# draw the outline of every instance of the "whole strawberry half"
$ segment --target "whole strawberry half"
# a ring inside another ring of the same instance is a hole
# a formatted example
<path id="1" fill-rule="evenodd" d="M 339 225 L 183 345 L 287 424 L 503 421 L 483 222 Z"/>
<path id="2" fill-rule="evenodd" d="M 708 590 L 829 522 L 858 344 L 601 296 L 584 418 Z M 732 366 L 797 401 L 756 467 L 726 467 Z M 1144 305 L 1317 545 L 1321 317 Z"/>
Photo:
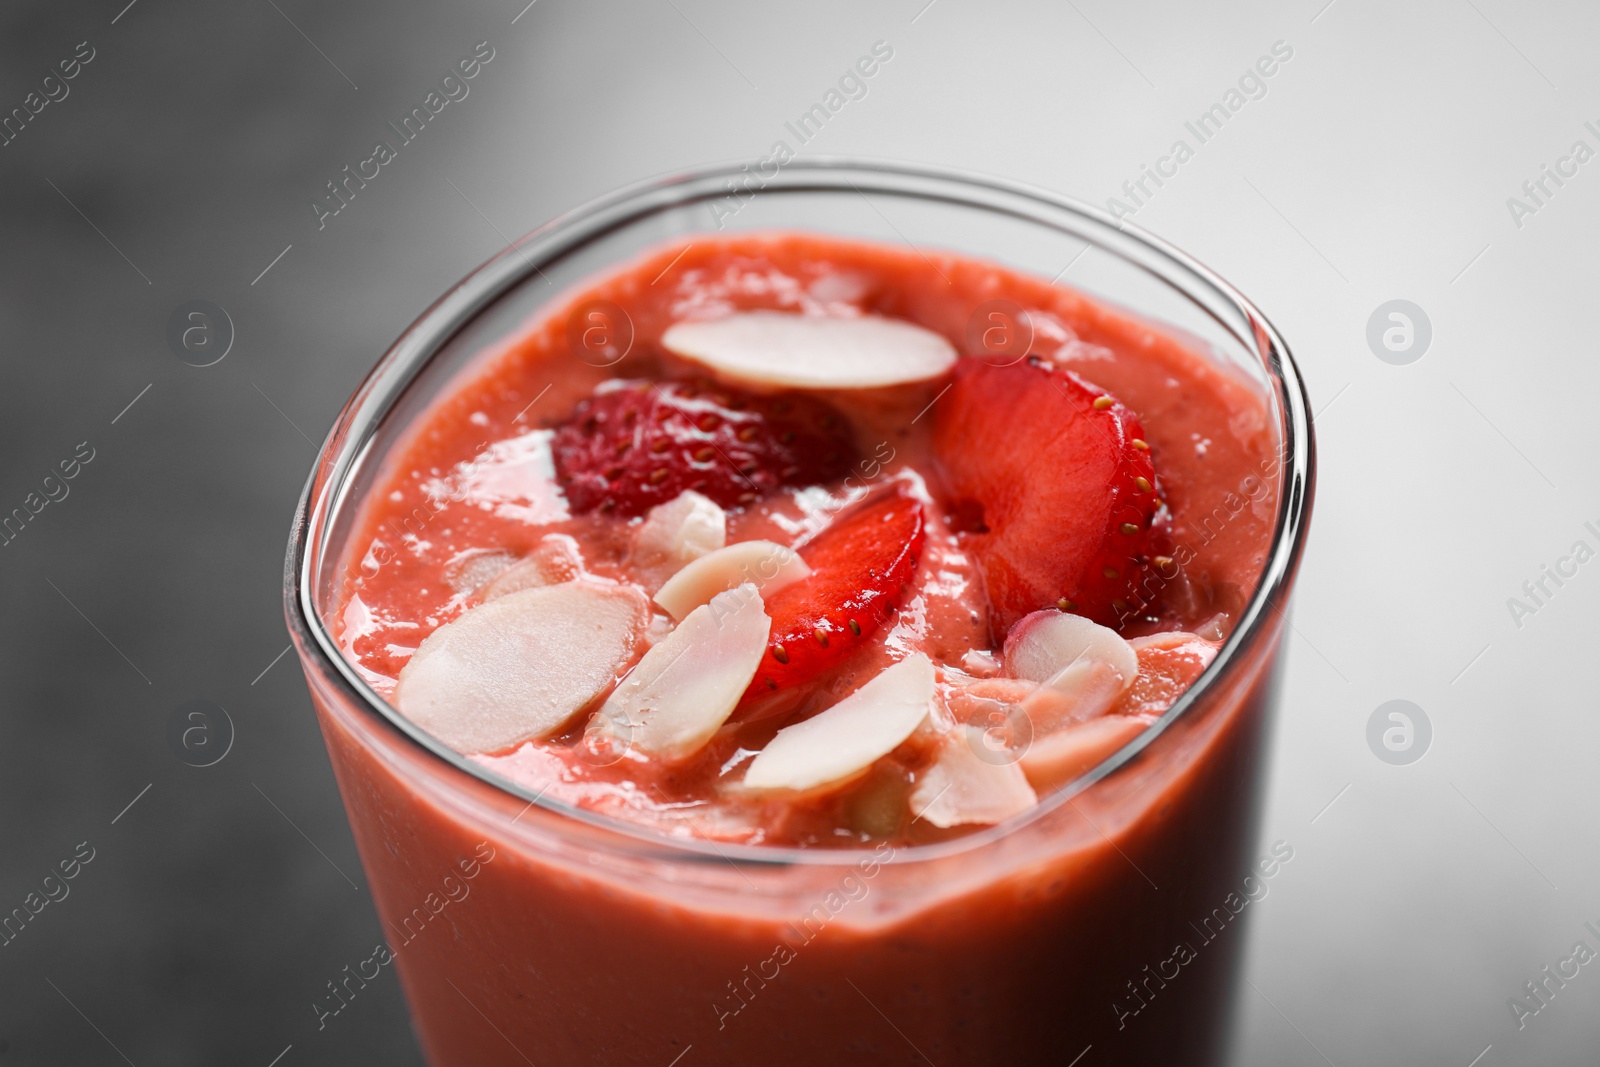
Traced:
<path id="1" fill-rule="evenodd" d="M 1137 416 L 1113 397 L 1074 374 L 1034 357 L 1014 365 L 995 366 L 972 357 L 958 361 L 949 393 L 936 404 L 935 450 L 951 500 L 951 511 L 985 578 L 994 637 L 999 641 L 1022 616 L 1053 605 L 1114 627 L 1143 610 L 1141 582 L 1165 523 L 1150 452 Z"/>
<path id="2" fill-rule="evenodd" d="M 784 706 L 767 704 L 763 698 L 792 689 L 838 663 L 865 644 L 889 618 L 902 599 L 919 559 L 924 539 L 923 504 L 903 492 L 895 491 L 874 499 L 845 514 L 796 551 L 812 570 L 806 578 L 780 589 L 766 598 L 765 609 L 772 622 L 768 648 L 744 697 L 743 718 L 759 718 Z"/>
<path id="3" fill-rule="evenodd" d="M 748 504 L 781 486 L 823 483 L 846 473 L 856 456 L 846 421 L 829 405 L 802 395 L 758 396 L 703 382 L 614 380 L 601 384 L 555 432 L 552 446 L 555 468 L 574 513 L 603 509 L 625 518 L 637 515 L 692 488 L 725 507 Z"/>

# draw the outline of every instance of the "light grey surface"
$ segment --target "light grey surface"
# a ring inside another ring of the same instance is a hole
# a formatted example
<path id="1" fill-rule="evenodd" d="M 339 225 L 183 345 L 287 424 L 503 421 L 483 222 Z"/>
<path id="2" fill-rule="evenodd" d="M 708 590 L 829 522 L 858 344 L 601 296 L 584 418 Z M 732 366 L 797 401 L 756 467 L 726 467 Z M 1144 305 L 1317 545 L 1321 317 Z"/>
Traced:
<path id="1" fill-rule="evenodd" d="M 96 57 L 0 156 L 1 511 L 10 511 L 84 440 L 96 457 L 0 556 L 5 712 L 0 722 L 0 907 L 11 909 L 85 838 L 96 858 L 0 957 L 0 1061 L 252 1064 L 281 1063 L 417 1062 L 393 978 L 374 984 L 319 1033 L 309 1003 L 380 936 L 293 657 L 286 657 L 278 594 L 282 541 L 316 442 L 366 368 L 423 306 L 509 239 L 589 197 L 638 178 L 713 160 L 757 159 L 879 39 L 895 56 L 803 151 L 956 164 L 1103 202 L 1183 137 L 1196 151 L 1133 217 L 1220 272 L 1264 308 L 1292 345 L 1311 387 L 1322 464 L 1311 542 L 1297 597 L 1265 835 L 1296 851 L 1253 914 L 1238 1064 L 1561 1064 L 1591 1060 L 1600 1037 L 1600 969 L 1586 965 L 1520 1030 L 1507 1001 L 1600 923 L 1593 654 L 1600 562 L 1589 562 L 1518 625 L 1506 603 L 1579 539 L 1600 550 L 1594 403 L 1600 376 L 1592 355 L 1600 160 L 1590 161 L 1519 227 L 1506 201 L 1580 139 L 1600 151 L 1594 5 L 1477 0 L 1205 5 L 1139 2 L 748 5 L 692 1 L 317 5 L 301 0 L 11 5 L 0 22 L 0 108 L 9 109 L 85 38 Z M 427 130 L 320 232 L 309 202 L 482 40 L 496 57 Z M 227 308 L 238 337 L 226 359 L 202 370 L 177 361 L 163 339 L 170 310 L 197 297 Z M 172 709 L 198 698 L 226 707 L 238 736 L 216 766 L 186 767 L 166 740 Z M 1433 732 L 1425 759 L 1394 766 L 1368 749 L 1369 716 L 1395 698 L 1424 708 Z M 1367 347 L 1368 316 L 1395 298 L 1421 306 L 1434 335 L 1421 360 L 1394 366 Z M 1294 54 L 1205 145 L 1185 129 L 1280 40 Z"/>

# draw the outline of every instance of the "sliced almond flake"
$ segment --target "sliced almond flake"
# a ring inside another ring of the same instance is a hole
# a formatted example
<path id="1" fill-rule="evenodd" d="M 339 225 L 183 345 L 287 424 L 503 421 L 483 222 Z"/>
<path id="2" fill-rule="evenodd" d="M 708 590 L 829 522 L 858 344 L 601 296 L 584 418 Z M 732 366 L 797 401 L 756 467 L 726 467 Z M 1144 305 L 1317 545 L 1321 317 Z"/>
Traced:
<path id="1" fill-rule="evenodd" d="M 643 564 L 664 563 L 675 569 L 724 547 L 726 540 L 726 513 L 718 504 L 698 492 L 688 489 L 670 501 L 651 508 L 635 536 L 635 554 Z"/>
<path id="2" fill-rule="evenodd" d="M 595 719 L 594 729 L 608 733 L 614 746 L 665 759 L 681 759 L 699 750 L 726 721 L 755 674 L 766 647 L 771 625 L 755 585 L 746 584 L 721 593 L 689 613 L 671 633 L 655 644 L 609 696 Z"/>
<path id="3" fill-rule="evenodd" d="M 481 589 L 516 563 L 515 557 L 499 549 L 470 549 L 452 558 L 445 568 L 446 577 L 452 589 L 458 593 L 471 594 Z"/>
<path id="4" fill-rule="evenodd" d="M 1193 633 L 1174 631 L 1132 639 L 1129 643 L 1139 657 L 1140 673 L 1134 685 L 1119 698 L 1115 710 L 1119 713 L 1162 714 L 1175 703 L 1215 659 L 1219 646 Z"/>
<path id="5" fill-rule="evenodd" d="M 754 789 L 803 791 L 851 779 L 906 740 L 928 713 L 935 689 L 934 667 L 926 654 L 915 653 L 889 667 L 842 700 L 810 718 L 779 731 L 745 771 L 744 786 Z"/>
<path id="6" fill-rule="evenodd" d="M 550 586 L 574 580 L 583 574 L 583 563 L 577 541 L 568 535 L 547 534 L 530 553 L 502 572 L 482 589 L 482 599 L 487 602 L 524 589 Z"/>
<path id="7" fill-rule="evenodd" d="M 649 617 L 647 600 L 633 587 L 575 581 L 514 592 L 473 608 L 433 632 L 421 643 L 399 676 L 393 700 L 402 714 L 445 744 L 463 754 L 496 752 L 523 741 L 552 735 L 607 688 L 630 658 Z"/>
<path id="8" fill-rule="evenodd" d="M 1081 616 L 1048 609 L 1025 616 L 1012 629 L 1004 644 L 1004 665 L 1011 676 L 1037 682 L 1054 693 L 1041 695 L 1041 710 L 1050 709 L 1048 715 L 1068 721 L 1080 721 L 1098 716 L 1111 708 L 1120 694 L 1132 685 L 1139 673 L 1138 655 L 1120 635 Z"/>
<path id="9" fill-rule="evenodd" d="M 936 761 L 923 772 L 909 799 L 913 815 L 943 829 L 958 825 L 999 823 L 1036 805 L 1037 797 L 1013 754 L 988 747 L 983 729 L 967 726 L 947 735 Z"/>
<path id="10" fill-rule="evenodd" d="M 945 337 L 912 323 L 870 315 L 856 317 L 812 315 L 760 310 L 733 314 L 716 320 L 677 322 L 662 335 L 661 345 L 675 354 L 708 367 L 725 378 L 763 386 L 820 389 L 867 389 L 930 380 L 946 374 L 958 356 Z"/>
<path id="11" fill-rule="evenodd" d="M 707 603 L 717 594 L 745 584 L 753 584 L 764 597 L 810 574 L 810 569 L 791 548 L 770 541 L 754 540 L 728 545 L 690 562 L 666 581 L 656 594 L 654 600 L 675 619 L 683 619 L 696 608 Z"/>
<path id="12" fill-rule="evenodd" d="M 1194 646 L 1208 648 L 1213 656 L 1218 646 L 1218 641 L 1185 631 L 1168 631 L 1130 639 L 1128 643 L 1137 653 L 1146 650 L 1172 651 Z"/>
<path id="13" fill-rule="evenodd" d="M 1001 667 L 997 657 L 994 652 L 986 650 L 971 649 L 964 653 L 960 662 L 963 670 L 968 674 L 977 678 L 987 678 L 999 675 Z"/>
<path id="14" fill-rule="evenodd" d="M 1141 733 L 1153 719 L 1145 716 L 1106 715 L 1056 732 L 1036 736 L 1023 753 L 1019 764 L 1034 789 L 1042 791 L 1067 783 L 1096 766 Z"/>

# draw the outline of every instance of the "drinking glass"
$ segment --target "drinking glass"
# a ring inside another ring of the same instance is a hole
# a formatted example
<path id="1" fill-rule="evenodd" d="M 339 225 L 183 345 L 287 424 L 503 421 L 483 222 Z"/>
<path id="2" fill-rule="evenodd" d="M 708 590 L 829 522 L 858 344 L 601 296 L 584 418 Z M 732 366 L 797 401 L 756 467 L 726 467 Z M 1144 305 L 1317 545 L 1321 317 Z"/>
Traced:
<path id="1" fill-rule="evenodd" d="M 1313 445 L 1303 386 L 1286 347 L 1266 318 L 1229 285 L 1173 247 L 1091 207 L 1019 184 L 941 170 L 843 159 L 708 169 L 648 182 L 599 199 L 536 230 L 462 280 L 398 339 L 345 406 L 323 448 L 296 516 L 286 564 L 286 613 L 385 935 L 369 966 L 396 968 L 424 1051 L 435 1067 L 492 1065 L 933 1064 L 1069 1064 L 1092 1047 L 1092 1062 L 1209 1064 L 1221 1059 L 1243 937 L 1234 905 L 1274 860 L 1255 840 L 1279 643 L 1313 495 Z M 798 230 L 957 252 L 1068 284 L 1127 309 L 1258 384 L 1278 450 L 1276 527 L 1258 586 L 1208 671 L 1154 725 L 1018 819 L 938 844 L 865 850 L 797 849 L 669 839 L 528 791 L 449 750 L 400 716 L 342 655 L 330 625 L 345 605 L 355 517 L 399 445 L 437 399 L 589 278 L 670 242 L 692 243 L 695 233 Z"/>

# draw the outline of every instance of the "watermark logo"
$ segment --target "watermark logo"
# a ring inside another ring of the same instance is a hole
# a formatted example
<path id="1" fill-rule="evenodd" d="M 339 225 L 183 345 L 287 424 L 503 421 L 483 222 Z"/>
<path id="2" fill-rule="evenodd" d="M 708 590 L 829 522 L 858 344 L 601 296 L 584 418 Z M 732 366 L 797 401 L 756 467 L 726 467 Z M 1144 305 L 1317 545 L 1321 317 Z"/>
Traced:
<path id="1" fill-rule="evenodd" d="M 168 716 L 167 737 L 169 747 L 178 758 L 190 766 L 200 768 L 214 766 L 230 753 L 235 734 L 231 718 L 222 706 L 207 701 L 193 700 L 180 705 Z"/>
<path id="2" fill-rule="evenodd" d="M 1373 311 L 1367 322 L 1366 335 L 1369 348 L 1378 359 L 1392 365 L 1408 365 L 1421 359 L 1431 345 L 1432 333 L 1431 321 L 1423 309 L 1411 301 L 1396 299 L 1385 302 Z"/>
<path id="3" fill-rule="evenodd" d="M 485 40 L 474 46 L 472 53 L 447 70 L 434 87 L 395 122 L 387 123 L 396 136 L 375 142 L 370 156 L 359 158 L 357 164 L 345 164 L 336 178 L 325 181 L 324 191 L 309 203 L 319 230 L 325 229 L 328 219 L 338 215 L 373 181 L 400 156 L 400 150 L 411 144 L 450 104 L 464 101 L 472 90 L 469 84 L 496 55 L 495 49 Z"/>
<path id="4" fill-rule="evenodd" d="M 993 766 L 1005 766 L 1018 763 L 1028 751 L 1034 738 L 1034 731 L 1032 719 L 1022 705 L 997 702 L 980 722 L 972 723 L 980 728 L 965 731 L 968 746 L 981 761 Z"/>
<path id="5" fill-rule="evenodd" d="M 1568 581 L 1577 577 L 1582 566 L 1595 557 L 1596 551 L 1585 538 L 1579 538 L 1572 545 L 1567 554 L 1557 557 L 1553 566 L 1542 563 L 1537 576 L 1521 584 L 1522 597 L 1513 596 L 1507 599 L 1506 604 L 1513 623 L 1519 631 L 1524 625 L 1524 618 L 1534 615 L 1549 603 Z M 1584 522 L 1584 529 L 1600 541 L 1600 529 L 1595 522 Z"/>
<path id="6" fill-rule="evenodd" d="M 1167 152 L 1150 163 L 1141 163 L 1138 175 L 1121 183 L 1120 196 L 1113 195 L 1106 200 L 1106 209 L 1117 222 L 1135 214 L 1149 203 L 1167 182 L 1177 177 L 1182 167 L 1196 155 L 1198 149 L 1219 135 L 1226 124 L 1252 101 L 1263 99 L 1269 92 L 1268 82 L 1295 54 L 1292 44 L 1280 39 L 1271 45 L 1269 54 L 1260 55 L 1253 65 L 1245 68 L 1236 81 L 1191 121 L 1183 122 L 1185 135 L 1174 139 Z"/>
<path id="7" fill-rule="evenodd" d="M 393 915 L 387 919 L 398 937 L 397 943 L 379 942 L 369 956 L 352 966 L 347 964 L 335 978 L 325 982 L 328 993 L 311 1003 L 318 1022 L 318 1031 L 325 1030 L 328 1019 L 340 1014 L 370 982 L 378 978 L 384 967 L 389 966 L 403 949 L 418 938 L 446 908 L 463 903 L 472 891 L 472 881 L 497 855 L 496 850 L 485 840 L 475 846 L 472 856 L 459 858 L 454 869 L 448 868 L 438 883 L 439 889 L 428 893 L 410 912 L 400 916 L 397 924 Z M 458 937 L 459 931 L 451 929 Z"/>
<path id="8" fill-rule="evenodd" d="M 614 765 L 628 756 L 633 750 L 634 722 L 625 714 L 609 715 L 601 713 L 595 716 L 586 730 L 581 743 L 575 746 L 574 753 L 580 762 L 592 768 L 600 769 Z"/>
<path id="9" fill-rule="evenodd" d="M 726 983 L 728 994 L 711 1004 L 720 1030 L 725 1029 L 729 1020 L 741 1013 L 768 985 L 781 977 L 783 968 L 797 958 L 799 953 L 822 933 L 835 917 L 848 907 L 866 898 L 870 894 L 871 882 L 885 866 L 896 859 L 896 849 L 885 840 L 842 876 L 832 888 L 784 927 L 771 954 L 753 965 L 746 965 L 740 973 Z"/>
<path id="10" fill-rule="evenodd" d="M 1117 1000 L 1110 1005 L 1120 1030 L 1125 1029 L 1130 1019 L 1138 1015 L 1171 983 L 1177 980 L 1188 963 L 1198 959 L 1205 947 L 1223 935 L 1231 926 L 1231 921 L 1252 904 L 1264 900 L 1270 891 L 1270 882 L 1295 855 L 1295 850 L 1288 842 L 1280 840 L 1273 843 L 1269 853 L 1262 856 L 1243 879 L 1239 890 L 1231 891 L 1209 914 L 1188 922 L 1196 938 L 1177 941 L 1168 955 L 1153 966 L 1146 964 L 1139 975 L 1126 980 Z"/>
<path id="11" fill-rule="evenodd" d="M 580 303 L 568 316 L 566 327 L 566 339 L 569 350 L 582 361 L 592 366 L 602 368 L 613 366 L 624 358 L 632 348 L 635 336 L 634 324 L 626 311 L 612 301 L 595 299 Z"/>
<path id="12" fill-rule="evenodd" d="M 75 46 L 72 56 L 58 61 L 54 68 L 47 67 L 44 75 L 22 100 L 19 105 L 0 115 L 0 147 L 8 146 L 52 103 L 60 103 L 67 98 L 71 90 L 69 83 L 96 57 L 96 51 L 86 39 Z"/>
<path id="13" fill-rule="evenodd" d="M 1586 140 L 1579 138 L 1573 142 L 1567 154 L 1557 157 L 1553 168 L 1548 164 L 1541 164 L 1538 174 L 1522 183 L 1519 194 L 1507 198 L 1506 204 L 1513 226 L 1520 231 L 1526 220 L 1546 207 L 1567 182 L 1578 176 L 1581 167 L 1596 156 L 1595 150 Z M 1600 139 L 1600 127 L 1592 121 L 1584 121 L 1584 129 L 1592 135 Z"/>
<path id="14" fill-rule="evenodd" d="M 887 41 L 879 40 L 872 44 L 869 54 L 864 54 L 838 78 L 837 87 L 828 89 L 821 99 L 792 121 L 783 123 L 785 130 L 795 138 L 797 145 L 791 146 L 788 140 L 780 138 L 774 141 L 767 155 L 742 167 L 739 175 L 725 181 L 726 193 L 707 205 L 718 231 L 777 176 L 783 168 L 797 158 L 800 148 L 817 138 L 827 124 L 850 102 L 864 99 L 869 91 L 867 80 L 875 76 L 894 56 L 894 49 Z"/>
<path id="15" fill-rule="evenodd" d="M 59 861 L 56 867 L 33 884 L 20 904 L 6 913 L 0 913 L 0 947 L 8 947 L 50 904 L 63 902 L 71 891 L 67 883 L 81 873 L 82 867 L 95 859 L 96 851 L 89 842 L 85 841 L 77 845 L 71 857 Z"/>
<path id="16" fill-rule="evenodd" d="M 0 514 L 0 547 L 10 545 L 49 504 L 63 502 L 71 492 L 69 482 L 79 474 L 83 466 L 95 459 L 96 451 L 88 441 L 79 443 L 72 455 L 59 461 L 54 469 L 49 469 L 38 484 L 38 488 L 27 493 L 20 506 L 15 507 L 8 513 Z"/>
<path id="17" fill-rule="evenodd" d="M 1521 992 L 1525 995 L 1508 998 L 1507 1005 L 1519 1031 L 1526 1027 L 1528 1020 L 1550 1005 L 1559 991 L 1582 973 L 1582 968 L 1597 958 L 1595 950 L 1584 940 L 1580 939 L 1573 944 L 1572 950 L 1567 956 L 1559 958 L 1554 965 L 1546 965 L 1531 979 L 1523 983 Z M 1585 931 L 1600 940 L 1600 929 L 1592 922 L 1585 922 Z"/>
<path id="18" fill-rule="evenodd" d="M 166 335 L 169 348 L 177 358 L 194 367 L 208 367 L 220 362 L 229 352 L 234 341 L 234 326 L 228 313 L 218 305 L 206 300 L 191 300 L 175 308 L 167 318 Z"/>
<path id="19" fill-rule="evenodd" d="M 1375 709 L 1367 721 L 1366 734 L 1369 747 L 1378 758 L 1386 763 L 1399 766 L 1415 763 L 1423 757 L 1431 744 L 1432 732 L 1431 722 L 1422 708 L 1410 701 L 1397 699 L 1385 702 Z"/>
<path id="20" fill-rule="evenodd" d="M 979 305 L 968 321 L 965 334 L 968 351 L 993 366 L 1004 367 L 1013 365 L 1026 357 L 1034 340 L 1034 329 L 1031 317 L 1017 304 L 1008 300 L 992 300 Z"/>

